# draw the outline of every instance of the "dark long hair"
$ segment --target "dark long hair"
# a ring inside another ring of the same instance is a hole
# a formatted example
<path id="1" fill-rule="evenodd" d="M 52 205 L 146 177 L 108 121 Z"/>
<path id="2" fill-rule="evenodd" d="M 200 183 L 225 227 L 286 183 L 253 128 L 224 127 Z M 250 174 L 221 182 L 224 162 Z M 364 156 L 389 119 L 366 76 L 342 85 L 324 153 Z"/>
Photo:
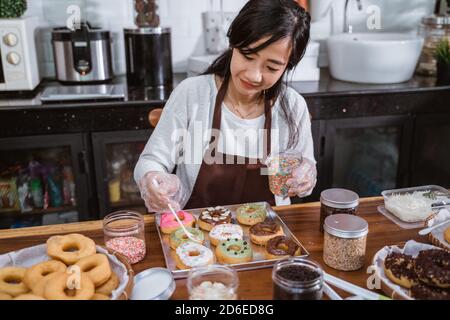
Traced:
<path id="1" fill-rule="evenodd" d="M 241 10 L 237 16 L 233 21 L 227 33 L 227 37 L 229 38 L 230 48 L 217 58 L 207 70 L 202 74 L 214 74 L 222 77 L 224 81 L 228 81 L 230 77 L 230 66 L 233 48 L 240 50 L 244 54 L 251 54 L 263 49 L 273 43 L 281 39 L 290 38 L 292 42 L 292 51 L 285 71 L 278 81 L 269 89 L 265 93 L 265 99 L 273 103 L 279 98 L 279 102 L 289 129 L 289 135 L 288 148 L 293 147 L 298 144 L 299 132 L 299 128 L 289 107 L 286 95 L 287 84 L 283 80 L 286 70 L 291 71 L 298 63 L 302 58 L 306 50 L 310 35 L 310 15 L 298 3 L 293 0 L 249 0 Z M 249 49 L 249 45 L 256 42 L 265 37 L 269 39 L 255 48 Z"/>

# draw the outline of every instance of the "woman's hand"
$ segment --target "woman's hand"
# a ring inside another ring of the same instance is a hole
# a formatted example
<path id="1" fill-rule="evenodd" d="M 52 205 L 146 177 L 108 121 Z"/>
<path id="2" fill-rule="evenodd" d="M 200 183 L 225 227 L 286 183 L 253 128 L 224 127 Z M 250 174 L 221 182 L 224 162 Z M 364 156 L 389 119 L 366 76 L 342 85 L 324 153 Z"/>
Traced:
<path id="1" fill-rule="evenodd" d="M 160 212 L 169 210 L 169 203 L 176 212 L 181 209 L 180 204 L 183 199 L 183 191 L 181 183 L 179 179 L 176 175 L 162 172 L 152 171 L 146 173 L 144 177 L 140 180 L 139 187 L 141 192 L 141 196 L 149 212 Z"/>
<path id="2" fill-rule="evenodd" d="M 317 172 L 315 164 L 308 159 L 304 158 L 303 159 L 299 167 L 295 168 L 292 173 L 292 178 L 287 181 L 286 184 L 289 188 L 288 192 L 288 196 L 291 197 L 296 196 L 301 197 L 305 197 L 311 194 L 317 180 Z"/>

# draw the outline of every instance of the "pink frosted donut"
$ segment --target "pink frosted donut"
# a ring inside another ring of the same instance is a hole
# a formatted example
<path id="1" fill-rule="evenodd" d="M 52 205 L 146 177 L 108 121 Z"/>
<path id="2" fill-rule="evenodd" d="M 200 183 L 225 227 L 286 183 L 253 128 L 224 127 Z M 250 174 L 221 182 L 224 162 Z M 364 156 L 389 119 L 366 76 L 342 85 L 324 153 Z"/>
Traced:
<path id="1" fill-rule="evenodd" d="M 162 232 L 166 234 L 169 234 L 181 227 L 180 226 L 173 214 L 170 212 L 166 212 L 162 214 L 160 221 L 160 227 Z M 193 227 L 195 223 L 195 219 L 193 215 L 185 211 L 181 210 L 177 212 L 178 219 L 179 218 L 185 227 Z"/>

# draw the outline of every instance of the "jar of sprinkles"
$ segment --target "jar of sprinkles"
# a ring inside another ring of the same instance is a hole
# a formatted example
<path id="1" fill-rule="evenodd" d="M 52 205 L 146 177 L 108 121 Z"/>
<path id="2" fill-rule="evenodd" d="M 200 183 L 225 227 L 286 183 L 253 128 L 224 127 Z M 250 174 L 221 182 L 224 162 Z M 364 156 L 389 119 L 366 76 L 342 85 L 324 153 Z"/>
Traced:
<path id="1" fill-rule="evenodd" d="M 368 231 L 368 223 L 362 218 L 354 215 L 344 214 L 337 214 L 326 217 L 324 224 L 324 238 L 323 261 L 329 266 L 335 269 L 345 271 L 352 271 L 360 269 L 364 266 L 366 249 L 366 243 Z"/>
<path id="2" fill-rule="evenodd" d="M 146 253 L 146 249 L 144 225 L 144 217 L 140 213 L 132 211 L 122 210 L 124 211 L 118 211 L 108 214 L 103 220 L 103 227 L 104 239 L 106 247 L 121 254 L 127 259 L 130 264 L 134 264 L 144 259 Z"/>
<path id="3" fill-rule="evenodd" d="M 338 188 L 333 188 L 322 191 L 320 197 L 321 206 L 320 213 L 320 231 L 323 232 L 323 228 L 324 220 L 329 216 L 335 214 L 356 214 L 359 203 L 359 198 L 358 194 L 352 191 L 344 189 Z"/>

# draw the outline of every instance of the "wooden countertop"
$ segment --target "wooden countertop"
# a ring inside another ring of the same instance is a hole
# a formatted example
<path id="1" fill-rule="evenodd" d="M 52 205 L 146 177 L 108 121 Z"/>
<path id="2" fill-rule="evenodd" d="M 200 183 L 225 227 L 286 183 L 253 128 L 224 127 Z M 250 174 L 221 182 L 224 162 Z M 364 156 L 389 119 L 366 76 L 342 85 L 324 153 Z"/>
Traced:
<path id="1" fill-rule="evenodd" d="M 362 287 L 366 287 L 366 281 L 370 275 L 367 271 L 367 267 L 370 266 L 373 256 L 382 246 L 402 243 L 412 239 L 422 242 L 428 242 L 426 237 L 419 236 L 416 229 L 402 229 L 377 211 L 377 206 L 383 203 L 382 197 L 362 198 L 358 211 L 358 215 L 367 220 L 369 225 L 365 266 L 361 270 L 350 272 L 343 272 L 332 269 L 325 265 L 322 258 L 323 240 L 323 234 L 319 230 L 319 216 L 320 206 L 318 202 L 278 207 L 274 208 L 292 231 L 309 252 L 311 259 L 321 264 L 325 271 Z M 101 220 L 77 223 L 7 230 L 0 230 L 0 254 L 38 244 L 44 243 L 50 235 L 77 232 L 92 238 L 98 244 L 104 245 Z M 238 273 L 240 278 L 239 295 L 241 299 L 272 299 L 272 291 L 271 268 L 248 271 L 242 271 Z M 136 273 L 151 267 L 166 267 L 154 220 L 153 215 L 145 215 L 147 250 L 146 260 L 132 266 Z M 171 299 L 187 299 L 186 279 L 176 280 L 178 286 Z M 349 295 L 337 290 L 344 297 Z"/>

